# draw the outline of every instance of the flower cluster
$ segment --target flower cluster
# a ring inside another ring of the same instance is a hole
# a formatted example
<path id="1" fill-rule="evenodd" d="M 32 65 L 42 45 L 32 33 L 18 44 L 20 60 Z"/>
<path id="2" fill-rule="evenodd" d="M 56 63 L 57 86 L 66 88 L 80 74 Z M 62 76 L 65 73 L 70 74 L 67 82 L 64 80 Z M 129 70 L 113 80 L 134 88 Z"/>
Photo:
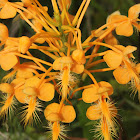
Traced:
<path id="1" fill-rule="evenodd" d="M 43 101 L 47 102 L 52 100 L 56 94 L 59 94 L 58 103 L 51 103 L 44 109 L 44 115 L 49 124 L 49 129 L 51 129 L 52 135 L 52 139 L 56 140 L 65 136 L 63 123 L 70 123 L 74 121 L 76 117 L 76 112 L 71 102 L 76 92 L 80 90 L 83 90 L 81 99 L 86 103 L 90 103 L 91 105 L 85 114 L 89 120 L 99 120 L 96 129 L 97 133 L 96 138 L 110 140 L 114 137 L 117 137 L 117 122 L 115 118 L 117 117 L 117 110 L 110 97 L 113 93 L 113 88 L 111 84 L 105 81 L 97 82 L 94 76 L 94 72 L 101 72 L 113 70 L 113 74 L 116 80 L 120 84 L 126 84 L 130 82 L 135 94 L 138 92 L 140 99 L 140 80 L 139 76 L 140 72 L 140 64 L 134 63 L 135 58 L 132 53 L 138 49 L 132 45 L 124 46 L 119 44 L 112 32 L 115 30 L 117 35 L 130 37 L 133 33 L 133 27 L 140 31 L 140 28 L 138 16 L 140 11 L 140 4 L 135 5 L 130 8 L 128 12 L 128 16 L 121 15 L 119 11 L 117 11 L 108 16 L 106 24 L 97 29 L 92 31 L 90 36 L 83 42 L 81 40 L 82 33 L 79 27 L 91 0 L 83 0 L 75 16 L 71 15 L 68 11 L 71 5 L 71 0 L 51 0 L 54 12 L 53 18 L 48 13 L 48 6 L 43 6 L 36 0 L 21 0 L 21 2 L 10 2 L 7 0 L 0 0 L 0 19 L 7 19 L 12 18 L 25 20 L 31 27 L 34 31 L 34 35 L 30 37 L 25 36 L 17 37 L 9 37 L 8 29 L 4 24 L 0 23 L 0 44 L 1 48 L 0 55 L 0 66 L 5 71 L 9 71 L 9 73 L 4 77 L 0 86 L 1 95 L 3 98 L 2 106 L 0 110 L 0 116 L 4 116 L 12 110 L 15 105 L 15 100 L 24 105 L 22 106 L 21 119 L 24 123 L 26 125 L 34 120 L 40 121 L 39 115 L 36 113 L 42 109 L 41 102 Z M 89 85 L 78 87 L 77 79 L 75 75 L 84 76 L 89 76 L 93 82 Z M 48 60 L 43 60 L 31 54 L 30 49 L 38 50 L 47 56 Z M 100 69 L 91 69 L 101 63 L 106 63 L 108 67 Z M 100 48 L 104 47 L 109 48 L 105 51 L 100 53 Z M 29 62 L 22 62 L 21 58 L 25 59 Z M 96 57 L 102 58 L 95 61 Z"/>

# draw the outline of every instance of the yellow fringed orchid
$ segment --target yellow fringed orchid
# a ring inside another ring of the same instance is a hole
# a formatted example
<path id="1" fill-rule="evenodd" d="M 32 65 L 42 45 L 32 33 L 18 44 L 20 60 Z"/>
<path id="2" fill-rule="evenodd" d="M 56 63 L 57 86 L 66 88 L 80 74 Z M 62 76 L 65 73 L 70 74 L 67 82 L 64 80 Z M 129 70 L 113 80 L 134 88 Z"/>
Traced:
<path id="1" fill-rule="evenodd" d="M 127 16 L 116 14 L 118 15 L 112 15 L 111 14 L 109 23 L 115 23 L 116 25 L 116 34 L 118 35 L 131 36 L 133 33 L 133 26 L 137 27 L 136 28 L 138 27 L 134 25 L 137 24 L 135 25 L 137 25 L 138 18 L 138 15 L 140 11 L 140 4 L 137 4 L 133 6 L 129 9 L 128 14 L 128 18 Z"/>
<path id="2" fill-rule="evenodd" d="M 103 58 L 104 58 L 105 61 L 110 68 L 114 68 L 114 69 L 120 66 L 124 59 L 127 60 L 131 57 L 132 57 L 134 58 L 132 54 L 132 51 L 133 53 L 136 49 L 137 51 L 137 48 L 133 46 L 129 46 L 125 47 L 121 45 L 115 45 L 114 47 L 118 49 L 120 52 L 121 53 L 118 53 L 112 50 L 108 50 L 106 54 L 105 54 Z"/>
<path id="3" fill-rule="evenodd" d="M 113 87 L 107 82 L 103 81 L 97 82 L 94 76 L 93 77 L 94 72 L 101 72 L 114 70 L 113 74 L 117 82 L 121 84 L 126 84 L 131 80 L 131 87 L 135 94 L 138 90 L 140 99 L 140 81 L 139 77 L 140 71 L 140 64 L 137 64 L 130 59 L 135 59 L 132 53 L 137 49 L 136 47 L 129 45 L 125 47 L 122 45 L 118 45 L 118 41 L 113 34 L 113 30 L 115 30 L 117 35 L 130 36 L 133 34 L 133 26 L 140 30 L 138 15 L 140 11 L 140 4 L 135 5 L 130 8 L 128 12 L 128 16 L 121 15 L 118 10 L 107 17 L 106 24 L 97 29 L 92 31 L 91 35 L 82 43 L 82 32 L 80 28 L 81 23 L 89 4 L 91 0 L 83 0 L 75 16 L 74 16 L 69 13 L 69 9 L 71 5 L 71 0 L 51 0 L 53 9 L 53 18 L 48 13 L 48 7 L 41 5 L 38 0 L 21 0 L 21 2 L 14 3 L 7 0 L 0 0 L 0 19 L 14 18 L 16 16 L 15 20 L 21 19 L 26 21 L 35 32 L 33 36 L 29 37 L 21 35 L 20 37 L 9 37 L 8 29 L 4 24 L 0 23 L 0 50 L 0 65 L 2 69 L 6 71 L 11 70 L 3 79 L 4 83 L 0 84 L 0 90 L 4 96 L 3 106 L 1 108 L 0 115 L 4 115 L 11 110 L 15 102 L 14 97 L 23 105 L 21 114 L 22 120 L 26 126 L 33 119 L 40 120 L 36 111 L 41 111 L 41 106 L 40 102 L 43 101 L 47 102 L 53 99 L 56 91 L 61 96 L 59 99 L 59 103 L 52 103 L 48 104 L 44 111 L 44 115 L 49 124 L 48 128 L 51 130 L 52 136 L 52 140 L 64 139 L 67 136 L 64 134 L 65 128 L 61 123 L 72 123 L 76 117 L 76 112 L 72 104 L 69 100 L 69 95 L 72 99 L 75 93 L 80 90 L 83 90 L 82 97 L 78 100 L 82 100 L 86 103 L 93 103 L 87 110 L 86 115 L 89 120 L 98 120 L 98 124 L 96 128 L 97 134 L 95 135 L 97 140 L 99 135 L 101 139 L 110 140 L 117 136 L 117 130 L 116 132 L 117 123 L 115 119 L 117 116 L 117 110 L 113 102 L 110 101 L 113 93 Z M 87 75 L 89 76 L 93 83 L 82 87 L 77 87 L 82 84 L 77 85 L 78 75 L 84 81 Z M 42 57 L 37 57 L 32 53 L 31 49 L 36 49 L 48 58 L 42 61 Z M 96 69 L 88 69 L 96 66 L 96 65 L 105 62 L 110 68 Z M 103 52 L 98 52 L 101 47 L 105 47 L 110 49 Z M 31 61 L 23 62 L 19 57 Z M 102 56 L 104 58 L 97 59 Z M 91 54 L 89 49 L 92 49 Z M 86 56 L 88 52 L 90 54 Z"/>
<path id="4" fill-rule="evenodd" d="M 40 83 L 41 81 L 38 77 L 34 76 L 33 77 L 26 79 L 26 80 L 22 78 L 15 79 L 12 83 L 12 84 L 16 85 L 18 82 L 20 86 L 16 88 L 15 92 L 15 96 L 18 101 L 24 104 L 29 104 L 25 106 L 26 108 L 22 116 L 23 118 L 22 122 L 23 121 L 24 121 L 26 125 L 31 118 L 31 121 L 33 116 L 34 116 L 36 110 L 40 110 L 39 109 L 40 106 L 38 100 L 37 102 L 37 98 L 44 101 L 49 101 L 53 99 L 54 97 L 54 85 L 53 85 L 50 83 L 44 83 L 42 84 Z"/>
<path id="5" fill-rule="evenodd" d="M 89 103 L 95 102 L 102 96 L 104 96 L 104 98 L 108 98 L 108 95 L 109 97 L 112 93 L 113 95 L 113 89 L 111 85 L 112 84 L 107 83 L 109 82 L 102 81 L 98 83 L 99 87 L 98 87 L 93 84 L 90 88 L 86 88 L 83 92 L 82 94 L 82 98 L 84 102 Z"/>
<path id="6" fill-rule="evenodd" d="M 45 109 L 44 113 L 46 120 L 50 121 L 51 124 L 52 122 L 51 129 L 50 126 L 49 125 L 49 130 L 50 128 L 52 132 L 52 138 L 53 140 L 57 140 L 60 137 L 62 137 L 62 139 L 65 134 L 63 133 L 64 129 L 62 129 L 62 125 L 61 127 L 60 122 L 66 123 L 70 123 L 74 121 L 76 117 L 76 113 L 75 110 L 72 105 L 67 105 L 63 104 L 63 101 L 61 101 L 60 104 L 56 103 L 52 103 L 48 105 Z"/>

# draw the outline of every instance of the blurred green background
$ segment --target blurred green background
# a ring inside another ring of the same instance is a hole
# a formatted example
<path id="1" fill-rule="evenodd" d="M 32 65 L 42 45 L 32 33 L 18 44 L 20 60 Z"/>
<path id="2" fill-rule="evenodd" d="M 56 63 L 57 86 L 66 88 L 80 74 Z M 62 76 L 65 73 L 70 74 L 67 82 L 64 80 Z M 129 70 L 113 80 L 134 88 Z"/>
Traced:
<path id="1" fill-rule="evenodd" d="M 122 140 L 140 140 L 140 105 L 137 96 L 130 96 L 131 92 L 129 86 L 130 85 L 120 85 L 115 81 L 111 71 L 109 72 L 99 73 L 95 73 L 94 75 L 97 81 L 105 80 L 111 83 L 114 89 L 114 95 L 110 98 L 115 102 L 118 109 L 119 114 L 118 119 L 119 131 L 117 139 Z M 90 5 L 86 13 L 80 28 L 82 32 L 82 39 L 83 41 L 90 35 L 91 31 L 98 28 L 106 23 L 106 19 L 108 15 L 117 10 L 119 10 L 122 14 L 126 15 L 129 8 L 133 5 L 140 2 L 139 0 L 91 0 Z M 11 114 L 11 118 L 5 118 L 7 119 L 0 118 L 0 140 L 44 140 L 48 139 L 47 136 L 47 128 L 46 130 L 47 122 L 44 117 L 42 113 L 38 113 L 43 123 L 34 124 L 31 126 L 26 126 L 26 129 L 20 121 L 19 109 L 20 105 L 18 104 L 16 107 L 14 114 Z M 82 92 L 78 92 L 72 101 L 73 105 L 76 110 L 77 114 L 76 120 L 67 126 L 69 130 L 67 133 L 71 140 L 92 140 L 95 132 L 91 132 L 94 128 L 96 122 L 88 120 L 85 113 L 90 104 L 87 104 L 82 101 L 77 101 L 77 98 L 80 98 Z M 11 18 L 7 20 L 0 20 L 0 22 L 8 26 L 9 30 L 10 37 L 18 37 L 24 35 L 30 36 L 33 35 L 33 31 L 30 28 L 24 21 L 20 20 L 13 23 Z M 139 33 L 135 31 L 133 36 L 130 37 L 116 36 L 120 43 L 125 46 L 130 45 L 136 46 L 139 50 L 134 54 L 136 57 L 136 61 L 140 63 L 140 53 L 139 49 L 140 45 L 140 38 Z M 73 0 L 70 9 L 70 13 L 74 15 L 78 9 L 82 0 Z M 41 5 L 47 5 L 49 9 L 49 15 L 53 15 L 51 0 L 40 0 Z M 81 85 L 87 85 L 91 83 L 91 81 L 88 77 L 83 81 L 82 81 Z M 5 74 L 9 72 L 5 72 L 0 68 L 0 81 Z M 52 102 L 57 100 L 57 95 L 56 98 L 51 101 L 47 103 L 43 103 L 44 107 Z M 31 52 L 38 57 L 42 54 L 37 52 Z M 98 67 L 104 67 L 107 66 L 103 64 Z M 8 1 L 12 2 L 15 0 L 10 0 Z"/>

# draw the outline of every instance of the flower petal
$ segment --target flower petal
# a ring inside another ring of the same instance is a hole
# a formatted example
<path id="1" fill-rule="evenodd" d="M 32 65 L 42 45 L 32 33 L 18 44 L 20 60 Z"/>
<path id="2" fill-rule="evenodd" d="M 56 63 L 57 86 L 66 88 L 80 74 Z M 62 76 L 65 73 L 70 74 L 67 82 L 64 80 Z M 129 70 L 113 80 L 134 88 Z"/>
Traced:
<path id="1" fill-rule="evenodd" d="M 97 120 L 101 118 L 101 110 L 98 105 L 94 105 L 90 106 L 87 110 L 86 115 L 88 119 L 93 120 Z"/>
<path id="2" fill-rule="evenodd" d="M 107 64 L 110 68 L 117 68 L 122 62 L 123 55 L 115 52 L 111 50 L 109 50 L 104 56 L 103 58 Z"/>
<path id="3" fill-rule="evenodd" d="M 11 83 L 11 85 L 15 87 L 17 85 L 20 83 L 24 84 L 25 83 L 25 79 L 23 78 L 18 78 L 14 79 Z"/>
<path id="4" fill-rule="evenodd" d="M 76 117 L 76 113 L 73 107 L 74 106 L 68 105 L 66 105 L 62 107 L 61 114 L 62 120 L 61 121 L 65 123 L 69 123 L 73 122 Z"/>
<path id="5" fill-rule="evenodd" d="M 125 47 L 125 48 L 123 52 L 124 56 L 125 55 L 129 54 L 137 50 L 137 47 L 132 46 L 129 46 Z"/>
<path id="6" fill-rule="evenodd" d="M 113 94 L 113 88 L 111 84 L 107 82 L 103 81 L 102 81 L 98 83 L 100 87 L 106 87 L 104 89 L 106 90 L 103 92 L 107 92 L 109 96 Z"/>
<path id="7" fill-rule="evenodd" d="M 28 103 L 28 96 L 24 93 L 23 92 L 23 86 L 15 90 L 15 96 L 17 100 L 21 103 Z"/>
<path id="8" fill-rule="evenodd" d="M 111 22 L 115 23 L 113 22 L 119 22 L 124 21 L 129 18 L 127 18 L 127 17 L 123 15 L 119 15 L 119 13 L 111 15 L 107 21 L 109 23 L 113 23 Z"/>
<path id="9" fill-rule="evenodd" d="M 39 90 L 38 98 L 41 100 L 45 101 L 49 101 L 53 99 L 54 97 L 54 91 L 55 93 L 54 85 L 50 83 L 47 83 L 43 84 L 43 85 Z"/>
<path id="10" fill-rule="evenodd" d="M 59 107 L 60 105 L 56 103 L 53 103 L 49 105 L 45 108 L 44 113 L 45 117 L 48 121 L 52 121 L 52 122 L 56 121 L 60 121 L 61 120 L 59 114 L 58 115 Z"/>
<path id="11" fill-rule="evenodd" d="M 138 18 L 140 11 L 140 4 L 137 4 L 129 8 L 128 15 L 129 18 L 134 19 Z"/>
<path id="12" fill-rule="evenodd" d="M 40 81 L 40 79 L 38 77 L 34 76 L 26 80 L 25 85 L 23 86 L 28 87 L 36 87 Z"/>
<path id="13" fill-rule="evenodd" d="M 6 71 L 7 71 L 14 67 L 18 62 L 18 58 L 13 54 L 9 53 L 10 54 L 1 54 L 0 57 L 0 64 L 2 69 Z"/>
<path id="14" fill-rule="evenodd" d="M 27 52 L 31 44 L 30 38 L 26 37 L 27 36 L 23 36 L 19 38 L 19 44 L 18 51 L 24 54 Z"/>
<path id="15" fill-rule="evenodd" d="M 32 96 L 36 96 L 37 94 L 37 90 L 35 88 L 31 87 L 26 87 L 23 89 L 23 93 L 25 93 L 27 95 Z"/>
<path id="16" fill-rule="evenodd" d="M 71 71 L 76 72 L 74 73 L 81 74 L 84 70 L 84 65 L 79 64 L 75 63 L 72 65 Z"/>
<path id="17" fill-rule="evenodd" d="M 124 51 L 125 47 L 122 45 L 114 45 L 114 47 L 118 49 L 122 52 Z"/>
<path id="18" fill-rule="evenodd" d="M 84 102 L 89 103 L 95 102 L 95 101 L 99 99 L 99 95 L 97 95 L 97 89 L 95 85 L 93 85 L 93 87 L 85 89 L 82 94 L 82 98 Z"/>
<path id="19" fill-rule="evenodd" d="M 24 69 L 18 69 L 16 76 L 16 78 L 23 78 L 27 79 L 33 77 L 33 73 L 26 68 L 22 68 Z"/>
<path id="20" fill-rule="evenodd" d="M 7 2 L 4 6 L 0 12 L 0 18 L 2 19 L 6 19 L 15 17 L 16 13 L 16 9 L 13 7 Z"/>
<path id="21" fill-rule="evenodd" d="M 130 20 L 127 20 L 123 22 L 116 27 L 116 33 L 117 35 L 130 36 L 133 34 L 133 28 L 131 23 Z"/>
<path id="22" fill-rule="evenodd" d="M 131 77 L 127 69 L 126 68 L 118 67 L 117 69 L 113 71 L 113 74 L 116 80 L 119 84 L 127 84 L 131 79 Z"/>

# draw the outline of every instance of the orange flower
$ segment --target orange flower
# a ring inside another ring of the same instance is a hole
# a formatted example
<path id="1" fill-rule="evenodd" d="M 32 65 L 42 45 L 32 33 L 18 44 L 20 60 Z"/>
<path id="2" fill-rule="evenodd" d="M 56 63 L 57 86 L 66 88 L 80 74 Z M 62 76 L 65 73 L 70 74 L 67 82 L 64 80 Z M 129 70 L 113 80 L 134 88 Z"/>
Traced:
<path id="1" fill-rule="evenodd" d="M 6 53 L 8 53 L 8 51 L 11 52 L 13 51 L 14 53 L 14 51 L 19 52 L 23 54 L 25 54 L 28 50 L 32 43 L 31 42 L 30 38 L 26 36 L 23 36 L 18 38 L 8 37 L 5 43 L 5 45 L 3 51 Z"/>
<path id="2" fill-rule="evenodd" d="M 114 26 L 109 24 L 110 22 L 110 18 L 114 15 L 120 15 L 120 12 L 118 11 L 113 12 L 111 15 L 108 16 L 106 20 L 106 24 L 108 24 L 107 29 L 105 30 L 101 30 L 97 32 L 98 31 L 94 30 L 91 32 L 94 36 L 95 34 L 95 37 L 97 37 L 101 40 L 103 40 L 104 38 L 105 43 L 106 43 L 112 46 L 117 45 L 118 45 L 118 41 L 112 33 L 112 30 L 115 29 L 111 26 Z"/>
<path id="3" fill-rule="evenodd" d="M 140 4 L 137 4 L 133 6 L 129 9 L 128 13 L 128 17 L 123 15 L 111 15 L 109 19 L 109 23 L 113 23 L 112 24 L 113 27 L 115 23 L 116 28 L 114 29 L 116 29 L 116 33 L 117 35 L 130 36 L 133 34 L 133 26 L 135 26 L 139 31 L 140 27 L 138 27 L 139 25 L 137 23 L 138 20 L 139 22 L 138 17 L 140 10 Z"/>
<path id="4" fill-rule="evenodd" d="M 49 129 L 52 131 L 52 136 L 53 140 L 57 140 L 59 137 L 62 138 L 64 137 L 62 136 L 66 136 L 65 135 L 63 131 L 66 131 L 62 125 L 60 125 L 60 122 L 66 123 L 70 123 L 74 121 L 76 117 L 76 113 L 72 105 L 67 105 L 63 104 L 63 101 L 61 101 L 60 104 L 56 103 L 52 103 L 45 108 L 44 112 L 45 118 L 49 121 L 50 121 Z"/>
<path id="5" fill-rule="evenodd" d="M 103 58 L 104 60 L 110 68 L 114 68 L 114 69 L 118 67 L 122 64 L 123 60 L 123 59 L 127 59 L 126 60 L 131 57 L 133 58 L 132 52 L 136 50 L 137 48 L 133 46 L 129 46 L 125 47 L 121 45 L 115 45 L 114 47 L 118 49 L 120 52 L 121 53 L 116 52 L 112 50 L 108 50 L 106 54 L 105 54 Z"/>
<path id="6" fill-rule="evenodd" d="M 115 69 L 113 74 L 118 83 L 125 84 L 131 80 L 132 86 L 139 91 L 139 98 L 140 96 L 140 82 L 139 78 L 140 70 L 140 66 L 138 63 L 137 65 L 129 60 L 134 57 L 132 53 L 136 50 L 136 47 L 130 46 L 125 47 L 121 45 L 117 45 L 118 41 L 113 35 L 112 31 L 115 30 L 118 35 L 129 36 L 133 34 L 133 25 L 140 31 L 140 25 L 136 22 L 140 21 L 138 18 L 138 14 L 140 11 L 140 3 L 130 8 L 128 12 L 128 17 L 121 15 L 119 11 L 115 12 L 108 17 L 105 25 L 96 30 L 82 43 L 82 32 L 79 27 L 89 4 L 91 0 L 83 0 L 79 9 L 78 10 L 76 15 L 74 16 L 69 13 L 69 9 L 71 4 L 71 0 L 52 0 L 53 14 L 52 18 L 48 13 L 48 7 L 43 6 L 36 0 L 21 0 L 23 3 L 13 3 L 6 0 L 0 0 L 0 18 L 3 19 L 11 18 L 15 17 L 18 12 L 20 14 L 14 20 L 20 18 L 26 21 L 36 33 L 32 37 L 22 36 L 18 38 L 10 37 L 6 26 L 0 23 L 0 46 L 4 45 L 3 49 L 0 53 L 0 67 L 6 71 L 14 68 L 9 74 L 4 77 L 4 79 L 9 78 L 10 84 L 6 83 L 0 84 L 0 90 L 6 94 L 4 98 L 3 105 L 0 111 L 0 114 L 4 114 L 12 108 L 14 101 L 14 97 L 23 105 L 21 114 L 22 120 L 26 124 L 32 121 L 33 118 L 40 121 L 37 111 L 41 111 L 41 101 L 50 101 L 54 98 L 56 86 L 56 91 L 61 95 L 60 103 L 51 103 L 44 109 L 44 115 L 47 121 L 49 121 L 49 128 L 52 132 L 52 139 L 54 140 L 63 139 L 64 132 L 63 134 L 64 127 L 60 124 L 65 123 L 70 123 L 74 121 L 76 117 L 76 113 L 74 108 L 69 100 L 68 100 L 73 88 L 74 90 L 71 96 L 72 97 L 76 91 L 83 90 L 82 97 L 81 99 L 86 103 L 95 103 L 87 109 L 86 115 L 89 120 L 98 120 L 99 124 L 97 130 L 99 129 L 102 138 L 109 140 L 116 136 L 116 122 L 115 118 L 117 115 L 117 110 L 114 104 L 110 101 L 110 97 L 113 93 L 113 87 L 108 82 L 102 81 L 98 83 L 91 72 L 101 72 Z M 73 72 L 82 77 L 82 81 L 88 75 L 94 84 L 89 85 L 77 88 L 76 79 Z M 27 50 L 34 49 L 41 52 L 50 59 L 44 60 L 35 57 Z M 94 70 L 86 70 L 89 68 L 105 61 L 110 68 L 106 68 Z M 111 49 L 104 52 L 97 53 L 101 46 L 104 46 Z M 20 64 L 18 57 L 34 61 Z M 103 57 L 103 58 L 93 62 L 94 57 Z M 87 50 L 90 55 L 86 56 Z M 53 84 L 48 82 L 52 80 Z M 65 105 L 66 102 L 71 105 Z M 101 43 L 104 39 L 105 43 Z M 91 48 L 92 52 L 88 51 Z M 95 40 L 94 37 L 98 37 Z"/>
<path id="7" fill-rule="evenodd" d="M 28 50 L 31 44 L 31 42 L 29 38 L 24 36 L 21 37 L 17 39 L 18 38 L 14 38 L 8 37 L 8 29 L 3 27 L 6 27 L 3 24 L 1 25 L 0 26 L 4 28 L 3 29 L 2 31 L 3 35 L 0 35 L 0 39 L 2 42 L 2 44 L 5 44 L 4 48 L 0 53 L 0 64 L 2 69 L 6 71 L 11 69 L 12 68 L 17 64 L 18 64 L 19 60 L 17 56 L 13 53 L 18 52 L 25 54 Z"/>
<path id="8" fill-rule="evenodd" d="M 61 95 L 63 100 L 67 100 L 67 97 L 69 93 L 69 88 L 75 84 L 75 79 L 76 79 L 71 73 L 71 71 L 78 73 L 78 74 L 83 72 L 84 70 L 84 66 L 80 64 L 78 64 L 75 62 L 73 60 L 70 56 L 68 57 L 69 56 L 64 56 L 62 57 L 61 57 L 55 60 L 53 64 L 53 69 L 56 70 L 60 70 L 59 76 L 58 74 L 56 77 L 59 81 L 60 80 L 59 84 L 61 88 Z M 79 69 L 80 68 L 82 69 Z"/>
<path id="9" fill-rule="evenodd" d="M 53 99 L 54 95 L 54 86 L 50 83 L 45 83 L 38 88 L 39 87 L 37 87 L 40 82 L 40 79 L 35 76 L 32 77 L 26 80 L 24 80 L 23 86 L 20 86 L 22 87 L 16 89 L 15 94 L 16 97 L 19 102 L 22 100 L 24 100 L 24 103 L 28 103 L 28 98 L 30 101 L 30 96 L 31 98 L 35 98 L 37 97 L 41 100 L 45 101 L 49 101 Z M 24 79 L 22 78 L 18 78 L 17 80 Z M 12 82 L 13 83 L 14 83 L 16 79 Z M 23 94 L 24 96 L 26 98 L 23 98 Z"/>
<path id="10" fill-rule="evenodd" d="M 93 120 L 97 120 L 102 118 L 104 114 L 106 116 L 105 114 L 107 113 L 103 112 L 108 110 L 110 115 L 110 117 L 116 117 L 117 113 L 117 110 L 113 103 L 110 103 L 108 100 L 107 104 L 106 109 L 104 109 L 102 108 L 106 106 L 102 106 L 98 101 L 97 104 L 95 104 L 91 106 L 87 109 L 86 115 L 88 119 Z"/>
<path id="11" fill-rule="evenodd" d="M 100 98 L 97 103 L 93 105 L 88 108 L 86 114 L 87 118 L 91 120 L 99 120 L 101 121 L 97 124 L 97 128 L 94 130 L 98 133 L 94 136 L 96 136 L 96 138 L 100 136 L 107 140 L 110 140 L 110 138 L 115 137 L 117 136 L 115 128 L 116 124 L 116 122 L 115 118 L 117 115 L 117 110 L 113 103 L 109 101 L 107 100 L 109 99 L 105 99 L 104 95 L 102 94 Z"/>
<path id="12" fill-rule="evenodd" d="M 113 89 L 111 85 L 107 82 L 103 81 L 102 81 L 97 84 L 99 84 L 99 88 L 97 87 L 93 84 L 92 87 L 85 89 L 82 94 L 82 98 L 84 102 L 89 103 L 95 102 L 101 98 L 102 95 L 104 98 L 108 98 L 108 95 L 109 97 L 112 93 L 113 95 Z"/>
<path id="13" fill-rule="evenodd" d="M 110 140 L 110 138 L 115 137 L 117 136 L 115 128 L 116 124 L 116 122 L 115 118 L 117 115 L 117 110 L 113 103 L 110 102 L 103 98 L 99 98 L 101 99 L 97 102 L 98 103 L 91 106 L 87 109 L 86 115 L 88 119 L 93 120 L 98 120 L 100 119 L 99 123 L 97 124 L 97 128 L 94 130 L 98 133 L 94 136 L 96 136 L 96 138 L 100 136 L 103 137 L 104 137 L 105 140 Z"/>
<path id="14" fill-rule="evenodd" d="M 37 96 L 40 100 L 45 101 L 49 101 L 53 99 L 54 97 L 54 85 L 53 85 L 50 83 L 43 83 L 41 86 L 40 83 L 40 79 L 35 76 L 34 76 L 30 78 L 25 80 L 26 79 L 20 78 L 13 80 L 11 84 L 13 85 L 17 85 L 18 82 L 20 86 L 16 88 L 15 92 L 15 96 L 17 100 L 21 103 L 28 104 L 22 108 L 26 108 L 26 109 L 22 115 L 22 121 L 24 121 L 26 126 L 27 122 L 28 124 L 28 121 L 32 120 L 33 116 L 36 117 L 34 118 L 38 117 L 33 115 L 37 115 L 37 113 L 35 113 L 37 110 L 40 111 L 40 105 L 38 101 L 37 100 Z M 39 87 L 37 86 L 40 85 Z"/>

